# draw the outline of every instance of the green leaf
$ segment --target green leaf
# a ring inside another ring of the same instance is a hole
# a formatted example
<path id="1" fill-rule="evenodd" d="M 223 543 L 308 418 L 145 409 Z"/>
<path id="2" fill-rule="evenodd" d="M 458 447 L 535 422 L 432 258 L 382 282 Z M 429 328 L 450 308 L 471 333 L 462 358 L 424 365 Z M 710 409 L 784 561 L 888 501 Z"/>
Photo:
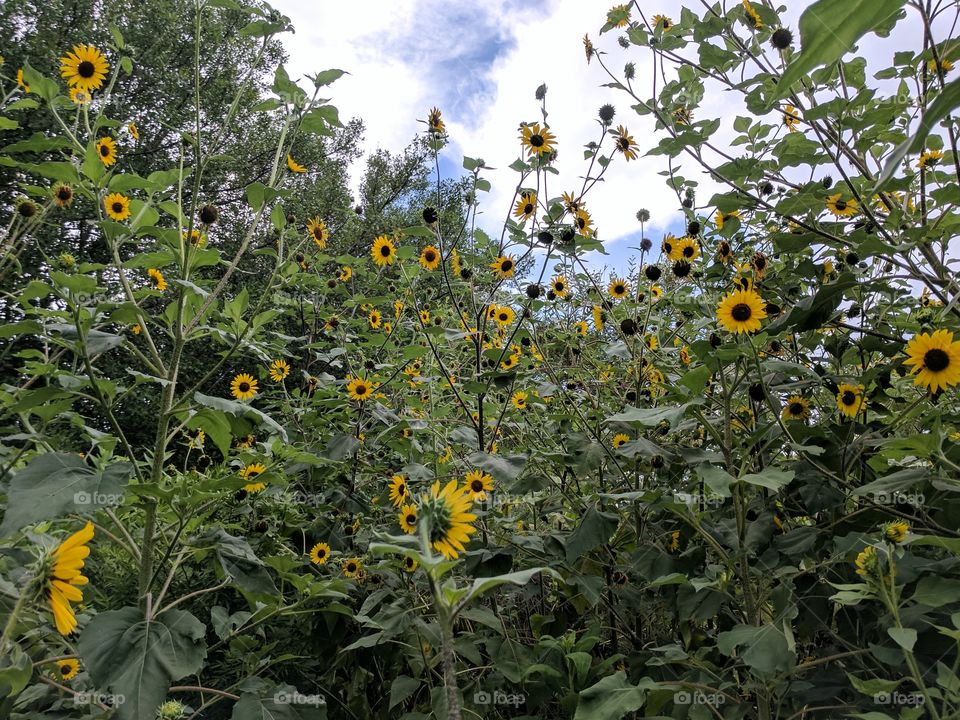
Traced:
<path id="1" fill-rule="evenodd" d="M 0 699 L 13 697 L 19 694 L 28 684 L 33 672 L 33 667 L 30 656 L 23 652 L 19 644 L 13 644 L 10 654 L 6 657 L 0 659 Z"/>
<path id="2" fill-rule="evenodd" d="M 917 639 L 917 631 L 912 628 L 890 627 L 886 629 L 891 638 L 906 651 L 912 651 Z"/>
<path id="3" fill-rule="evenodd" d="M 321 696 L 301 694 L 291 686 L 278 686 L 270 696 L 265 697 L 252 693 L 243 693 L 233 709 L 231 720 L 326 720 L 327 714 L 325 701 Z"/>
<path id="4" fill-rule="evenodd" d="M 194 394 L 194 400 L 202 405 L 218 410 L 237 417 L 242 417 L 247 414 L 251 414 L 257 417 L 261 423 L 266 425 L 279 435 L 285 442 L 287 438 L 287 433 L 277 422 L 263 412 L 256 408 L 241 402 L 202 394 L 198 392 Z"/>
<path id="5" fill-rule="evenodd" d="M 173 608 L 147 621 L 141 608 L 127 607 L 119 610 L 102 612 L 89 621 L 79 640 L 79 650 L 84 665 L 98 688 L 108 689 L 116 695 L 123 695 L 125 700 L 117 705 L 116 718 L 120 720 L 138 720 L 155 717 L 157 708 L 165 699 L 171 682 L 200 671 L 206 654 L 205 625 L 188 612 Z"/>
<path id="6" fill-rule="evenodd" d="M 607 422 L 613 423 L 618 422 L 636 423 L 645 427 L 654 427 L 665 421 L 673 427 L 683 416 L 687 408 L 695 404 L 701 404 L 700 400 L 680 406 L 669 406 L 653 408 L 642 408 L 628 407 L 625 411 L 607 418 Z"/>
<path id="7" fill-rule="evenodd" d="M 214 550 L 225 574 L 242 590 L 251 594 L 275 598 L 278 592 L 264 564 L 253 551 L 246 539 L 232 536 L 220 527 L 208 528 L 205 533 L 191 540 L 190 544 L 199 548 Z"/>
<path id="8" fill-rule="evenodd" d="M 729 473 L 718 467 L 705 463 L 696 466 L 696 472 L 698 476 L 705 484 L 708 489 L 713 493 L 722 497 L 731 497 L 730 486 L 735 480 Z"/>
<path id="9" fill-rule="evenodd" d="M 930 575 L 921 579 L 911 600 L 930 607 L 938 607 L 955 602 L 960 595 L 960 580 L 942 577 L 937 575 Z"/>
<path id="10" fill-rule="evenodd" d="M 548 568 L 539 567 L 486 578 L 476 578 L 461 604 L 465 605 L 494 588 L 506 584 L 512 584 L 518 586 L 525 586 L 533 576 L 539 573 L 556 573 Z"/>
<path id="11" fill-rule="evenodd" d="M 627 682 L 625 672 L 618 672 L 603 678 L 592 686 L 580 692 L 574 720 L 618 720 L 642 707 L 646 699 L 646 690 L 652 688 L 646 678 L 640 685 L 633 685 Z"/>
<path id="12" fill-rule="evenodd" d="M 792 471 L 783 471 L 768 467 L 758 474 L 750 474 L 743 476 L 740 480 L 746 483 L 767 488 L 771 490 L 776 491 L 790 483 L 796 474 Z"/>
<path id="13" fill-rule="evenodd" d="M 780 672 L 789 672 L 795 663 L 795 656 L 790 650 L 787 639 L 782 631 L 773 625 L 767 625 L 759 627 L 748 625 L 739 625 L 731 630 L 717 634 L 717 649 L 723 654 L 731 657 L 739 655 L 755 674 L 765 678 Z M 741 648 L 739 654 L 737 648 Z"/>
<path id="14" fill-rule="evenodd" d="M 389 709 L 391 709 L 412 695 L 421 686 L 421 681 L 404 675 L 400 675 L 394 679 L 391 685 Z"/>
<path id="15" fill-rule="evenodd" d="M 946 117 L 956 108 L 960 105 L 960 78 L 957 78 L 946 84 L 943 90 L 930 105 L 922 116 L 916 130 L 912 136 L 894 149 L 888 157 L 883 170 L 877 180 L 874 192 L 881 188 L 890 179 L 905 156 L 909 153 L 918 153 L 922 151 L 926 139 L 935 124 Z"/>
<path id="16" fill-rule="evenodd" d="M 602 512 L 591 506 L 586 512 L 580 524 L 572 534 L 566 539 L 566 561 L 572 563 L 600 545 L 606 543 L 617 529 L 619 522 L 618 514 Z"/>
<path id="17" fill-rule="evenodd" d="M 904 5 L 906 0 L 819 0 L 804 11 L 799 20 L 801 51 L 788 65 L 773 93 L 768 99 L 768 106 L 792 93 L 792 85 L 818 67 L 835 63 L 851 50 L 858 39 L 886 21 Z"/>
<path id="18" fill-rule="evenodd" d="M 330 69 L 320 72 L 313 78 L 315 87 L 321 87 L 330 85 L 348 72 L 338 69 Z"/>
<path id="19" fill-rule="evenodd" d="M 481 452 L 475 452 L 468 458 L 468 462 L 488 473 L 500 482 L 512 482 L 519 476 L 527 460 L 527 455 L 504 456 L 497 454 L 492 454 Z"/>
<path id="20" fill-rule="evenodd" d="M 11 479 L 4 518 L 0 530 L 0 535 L 5 535 L 33 523 L 75 513 L 88 515 L 99 509 L 116 505 L 122 501 L 124 489 L 134 470 L 132 464 L 125 462 L 111 464 L 101 473 L 87 465 L 77 454 L 50 453 L 36 457 Z"/>

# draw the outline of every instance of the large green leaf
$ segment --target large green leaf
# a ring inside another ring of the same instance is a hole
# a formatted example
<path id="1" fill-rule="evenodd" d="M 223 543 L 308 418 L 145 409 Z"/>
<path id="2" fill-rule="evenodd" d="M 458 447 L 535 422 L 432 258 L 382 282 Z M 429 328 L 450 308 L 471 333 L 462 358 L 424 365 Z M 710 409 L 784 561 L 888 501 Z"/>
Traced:
<path id="1" fill-rule="evenodd" d="M 657 684 L 645 677 L 638 686 L 628 683 L 624 672 L 618 672 L 603 678 L 597 683 L 581 692 L 574 720 L 618 720 L 642 707 L 646 699 L 647 690 L 656 688 Z"/>
<path id="2" fill-rule="evenodd" d="M 618 514 L 602 512 L 591 506 L 586 512 L 580 524 L 568 538 L 566 542 L 566 556 L 567 562 L 573 562 L 600 545 L 607 542 L 616 530 L 619 522 Z"/>
<path id="3" fill-rule="evenodd" d="M 35 458 L 12 478 L 3 522 L 0 526 L 0 535 L 5 535 L 32 523 L 75 513 L 88 515 L 99 509 L 120 504 L 125 487 L 133 472 L 133 465 L 127 462 L 115 463 L 100 472 L 88 466 L 78 455 L 62 453 L 49 453 Z"/>
<path id="4" fill-rule="evenodd" d="M 272 695 L 265 696 L 252 693 L 243 693 L 233 709 L 231 720 L 326 720 L 327 715 L 325 700 L 317 695 L 307 695 L 299 692 L 291 686 L 278 686 Z"/>
<path id="5" fill-rule="evenodd" d="M 481 452 L 475 452 L 468 458 L 468 462 L 483 470 L 500 482 L 509 482 L 515 480 L 522 470 L 527 459 L 526 455 L 503 456 Z"/>
<path id="6" fill-rule="evenodd" d="M 532 578 L 536 574 L 545 572 L 556 574 L 548 568 L 538 567 L 491 577 L 481 578 L 475 579 L 462 603 L 465 604 L 494 588 L 506 584 L 510 584 L 520 586 L 526 585 Z"/>
<path id="7" fill-rule="evenodd" d="M 223 398 L 205 395 L 196 391 L 194 395 L 194 400 L 202 405 L 239 417 L 249 414 L 256 416 L 262 424 L 266 425 L 279 435 L 286 442 L 287 436 L 285 429 L 269 416 L 260 410 L 248 404 Z"/>
<path id="8" fill-rule="evenodd" d="M 98 687 L 123 696 L 123 702 L 117 702 L 116 720 L 138 720 L 155 717 L 157 708 L 165 699 L 171 682 L 199 671 L 206 655 L 205 626 L 189 612 L 173 609 L 147 621 L 141 608 L 127 607 L 119 610 L 104 612 L 94 617 L 83 631 L 79 641 L 80 655 L 87 670 Z"/>
<path id="9" fill-rule="evenodd" d="M 790 651 L 786 636 L 782 631 L 773 625 L 767 625 L 759 627 L 747 625 L 739 625 L 729 631 L 720 633 L 717 637 L 717 647 L 720 652 L 729 656 L 739 655 L 746 664 L 757 676 L 766 677 L 791 670 L 795 661 L 795 655 Z"/>
<path id="10" fill-rule="evenodd" d="M 888 21 L 905 4 L 906 0 L 819 0 L 804 11 L 799 20 L 799 29 L 801 41 L 801 52 L 787 67 L 768 102 L 769 105 L 790 95 L 792 85 L 818 67 L 835 63 L 851 50 L 860 37 Z"/>
<path id="11" fill-rule="evenodd" d="M 196 547 L 214 550 L 225 574 L 243 591 L 262 596 L 274 597 L 278 592 L 265 566 L 245 539 L 232 536 L 220 527 L 210 528 L 203 534 L 193 539 L 190 543 Z"/>

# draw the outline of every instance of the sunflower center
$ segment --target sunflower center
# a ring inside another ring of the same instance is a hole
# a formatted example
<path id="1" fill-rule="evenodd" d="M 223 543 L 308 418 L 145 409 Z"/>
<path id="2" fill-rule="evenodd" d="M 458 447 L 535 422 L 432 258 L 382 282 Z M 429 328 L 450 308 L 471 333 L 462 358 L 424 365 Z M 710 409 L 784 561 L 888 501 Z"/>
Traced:
<path id="1" fill-rule="evenodd" d="M 68 665 L 65 662 L 64 664 L 60 666 L 60 673 L 61 675 L 65 675 L 69 673 L 73 668 L 72 668 Z"/>
<path id="2" fill-rule="evenodd" d="M 683 251 L 683 255 L 686 257 L 692 257 L 694 253 L 694 248 L 691 246 L 686 246 Z"/>
<path id="3" fill-rule="evenodd" d="M 845 390 L 841 397 L 841 401 L 846 405 L 851 406 L 855 404 L 857 398 L 856 393 L 850 390 Z"/>
<path id="4" fill-rule="evenodd" d="M 504 260 L 501 264 L 501 269 L 503 272 L 507 272 L 513 268 L 513 262 L 510 260 Z"/>
<path id="5" fill-rule="evenodd" d="M 789 411 L 791 415 L 802 415 L 805 409 L 803 404 L 798 402 L 794 402 L 789 407 Z"/>
<path id="6" fill-rule="evenodd" d="M 102 144 L 100 147 L 100 154 L 105 157 L 109 156 L 110 154 L 110 147 L 106 144 Z"/>
<path id="7" fill-rule="evenodd" d="M 542 147 L 545 143 L 543 136 L 539 134 L 531 134 L 529 141 L 531 146 L 536 147 Z"/>
<path id="8" fill-rule="evenodd" d="M 663 249 L 666 254 L 668 254 L 672 253 L 672 244 L 668 243 L 664 243 L 663 245 Z"/>
<path id="9" fill-rule="evenodd" d="M 123 209 L 123 204 L 119 202 L 114 202 L 112 205 L 112 209 L 114 213 L 121 213 Z"/>
<path id="10" fill-rule="evenodd" d="M 940 372 L 948 368 L 950 364 L 950 357 L 943 349 L 935 348 L 927 351 L 924 356 L 924 367 L 932 372 Z"/>
<path id="11" fill-rule="evenodd" d="M 321 228 L 317 227 L 315 227 L 313 231 L 313 234 L 316 239 L 319 240 L 323 239 L 323 232 Z"/>
<path id="12" fill-rule="evenodd" d="M 532 213 L 534 209 L 534 208 L 533 204 L 529 203 L 528 203 L 524 205 L 523 210 L 523 214 L 528 215 Z"/>
<path id="13" fill-rule="evenodd" d="M 408 525 L 412 525 L 416 524 L 416 516 L 414 513 L 410 513 L 406 515 L 405 520 Z"/>
<path id="14" fill-rule="evenodd" d="M 838 211 L 842 211 L 846 209 L 847 208 L 847 204 L 845 201 L 841 200 L 837 200 L 835 204 L 835 206 Z"/>
<path id="15" fill-rule="evenodd" d="M 326 550 L 321 548 L 317 552 L 317 557 L 321 559 L 325 557 L 326 555 Z"/>
<path id="16" fill-rule="evenodd" d="M 239 390 L 244 393 L 249 391 L 250 387 L 249 383 L 245 382 L 241 382 L 238 386 Z"/>
<path id="17" fill-rule="evenodd" d="M 506 322 L 508 319 L 508 315 L 505 313 L 500 313 L 498 317 L 498 319 L 502 322 Z"/>
<path id="18" fill-rule="evenodd" d="M 68 200 L 72 196 L 72 192 L 69 188 L 61 187 L 58 191 L 57 195 L 60 200 Z"/>
<path id="19" fill-rule="evenodd" d="M 78 66 L 77 71 L 80 76 L 84 78 L 91 78 L 95 73 L 95 67 L 93 63 L 89 61 L 81 61 Z"/>
<path id="20" fill-rule="evenodd" d="M 356 564 L 350 561 L 347 565 L 347 571 L 352 573 L 356 571 Z"/>
<path id="21" fill-rule="evenodd" d="M 563 291 L 565 287 L 564 283 L 560 282 L 559 282 L 555 284 L 555 289 L 558 293 Z"/>
<path id="22" fill-rule="evenodd" d="M 630 144 L 628 139 L 624 137 L 619 137 L 616 141 L 618 147 L 621 151 L 625 151 L 629 148 Z"/>
<path id="23" fill-rule="evenodd" d="M 397 492 L 398 496 L 403 496 L 406 492 L 406 488 L 404 484 L 401 484 L 397 486 Z"/>
<path id="24" fill-rule="evenodd" d="M 765 268 L 766 263 L 765 258 L 756 258 L 754 264 L 756 269 L 761 270 Z"/>
<path id="25" fill-rule="evenodd" d="M 435 254 L 431 251 L 427 251 L 429 252 L 425 253 L 425 258 L 428 262 L 432 263 L 435 259 Z"/>
<path id="26" fill-rule="evenodd" d="M 742 303 L 737 303 L 730 312 L 733 319 L 739 322 L 745 322 L 751 318 L 752 314 L 752 310 L 749 305 Z"/>
<path id="27" fill-rule="evenodd" d="M 483 483 L 479 480 L 473 480 L 471 483 L 471 489 L 474 493 L 478 493 L 483 491 Z"/>
<path id="28" fill-rule="evenodd" d="M 357 395 L 362 395 L 366 394 L 367 390 L 366 386 L 362 385 L 358 385 L 355 390 L 355 391 Z"/>
<path id="29" fill-rule="evenodd" d="M 614 290 L 615 294 L 622 294 L 626 292 L 625 288 L 622 284 L 618 284 L 614 286 Z"/>
<path id="30" fill-rule="evenodd" d="M 385 257 L 389 257 L 391 253 L 391 248 L 387 245 L 382 245 L 380 251 L 381 255 Z"/>

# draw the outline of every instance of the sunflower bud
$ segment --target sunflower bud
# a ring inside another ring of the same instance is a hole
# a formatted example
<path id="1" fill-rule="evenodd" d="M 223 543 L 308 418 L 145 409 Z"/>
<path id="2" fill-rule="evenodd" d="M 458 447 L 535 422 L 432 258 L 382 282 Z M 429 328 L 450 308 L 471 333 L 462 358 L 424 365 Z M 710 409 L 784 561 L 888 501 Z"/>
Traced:
<path id="1" fill-rule="evenodd" d="M 789 47 L 793 41 L 793 37 L 791 31 L 786 28 L 779 28 L 772 33 L 770 40 L 771 44 L 778 50 L 783 50 Z"/>
<path id="2" fill-rule="evenodd" d="M 217 207 L 211 204 L 209 204 L 202 207 L 199 212 L 199 218 L 202 223 L 208 225 L 214 224 L 218 220 L 219 214 Z"/>

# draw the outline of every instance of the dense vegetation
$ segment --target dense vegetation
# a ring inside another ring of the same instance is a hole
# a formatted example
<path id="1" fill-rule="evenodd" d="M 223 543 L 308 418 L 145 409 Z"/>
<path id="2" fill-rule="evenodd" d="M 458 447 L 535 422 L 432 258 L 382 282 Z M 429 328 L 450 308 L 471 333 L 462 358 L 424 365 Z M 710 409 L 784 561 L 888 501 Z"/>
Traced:
<path id="1" fill-rule="evenodd" d="M 952 718 L 960 716 L 960 401 L 960 289 L 956 279 L 960 159 L 957 154 L 956 4 L 897 0 L 817 0 L 791 29 L 771 1 L 701 5 L 670 19 L 629 2 L 600 15 L 579 49 L 610 91 L 596 119 L 600 140 L 560 137 L 548 125 L 549 89 L 537 88 L 517 139 L 516 185 L 509 209 L 484 205 L 492 184 L 483 160 L 463 157 L 461 179 L 438 176 L 450 139 L 441 109 L 424 108 L 423 132 L 404 150 L 370 154 L 356 198 L 346 184 L 347 168 L 363 154 L 363 120 L 342 121 L 330 98 L 344 69 L 326 69 L 298 84 L 284 70 L 283 36 L 290 21 L 265 4 L 218 0 L 53 0 L 0 6 L 0 272 L 0 717 L 31 718 L 576 718 Z M 585 258 L 605 249 L 589 196 L 611 163 L 656 163 L 676 199 L 674 235 L 649 236 L 649 211 L 637 211 L 639 245 L 629 263 L 607 272 Z M 854 48 L 861 36 L 888 33 L 903 22 L 916 42 L 875 66 Z M 557 153 L 586 147 L 579 186 L 551 189 Z M 711 96 L 739 97 L 748 114 L 711 118 L 703 106 Z M 656 124 L 651 147 L 641 149 L 628 126 L 641 122 L 614 104 Z M 653 82 L 635 69 L 652 57 Z"/>

